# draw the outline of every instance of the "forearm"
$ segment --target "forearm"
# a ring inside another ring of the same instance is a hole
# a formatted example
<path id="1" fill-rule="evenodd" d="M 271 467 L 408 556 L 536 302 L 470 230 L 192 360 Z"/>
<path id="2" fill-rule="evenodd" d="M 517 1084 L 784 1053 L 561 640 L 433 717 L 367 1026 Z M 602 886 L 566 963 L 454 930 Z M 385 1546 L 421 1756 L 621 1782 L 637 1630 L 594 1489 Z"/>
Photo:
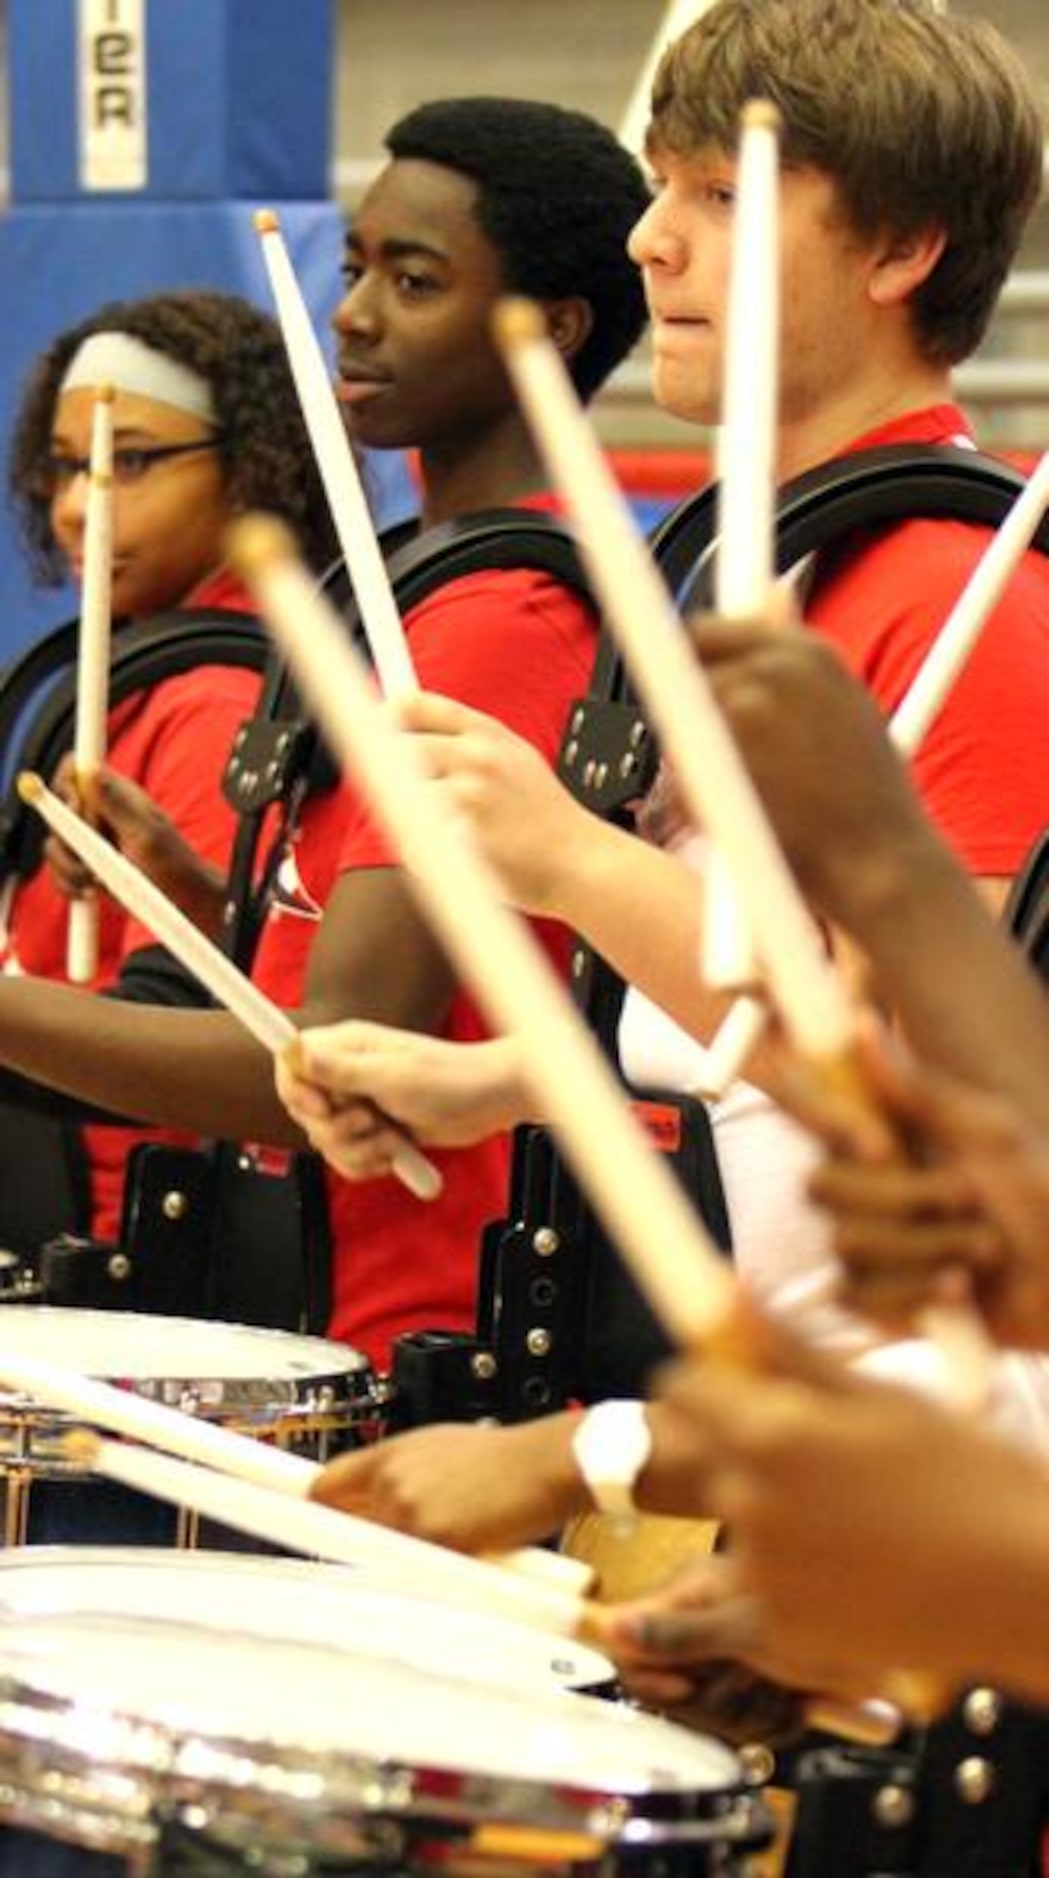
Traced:
<path id="1" fill-rule="evenodd" d="M 173 858 L 169 863 L 160 862 L 153 871 L 154 883 L 171 899 L 200 930 L 217 942 L 222 938 L 224 913 L 227 895 L 227 876 L 221 868 L 187 852 L 187 859 Z"/>
<path id="2" fill-rule="evenodd" d="M 869 953 L 880 998 L 893 1010 L 916 1053 L 958 1077 L 1010 1097 L 1036 1127 L 1049 1131 L 1049 1005 L 1042 985 L 1005 938 L 973 886 L 931 830 L 906 849 L 899 849 L 883 870 L 860 870 L 841 911 L 845 924 Z"/>
<path id="3" fill-rule="evenodd" d="M 275 1145 L 301 1146 L 304 1141 L 276 1096 L 271 1056 L 228 1014 L 218 1010 L 196 1011 L 147 1007 L 84 994 L 70 987 L 29 979 L 0 979 L 0 1060 L 9 1070 L 111 1112 L 204 1135 L 255 1140 Z"/>
<path id="4" fill-rule="evenodd" d="M 703 881 L 679 859 L 614 826 L 586 818 L 593 823 L 587 839 L 567 851 L 558 866 L 551 912 L 584 937 L 629 984 L 635 985 L 701 1042 L 714 1035 L 728 1008 L 728 999 L 705 988 L 700 977 Z"/>

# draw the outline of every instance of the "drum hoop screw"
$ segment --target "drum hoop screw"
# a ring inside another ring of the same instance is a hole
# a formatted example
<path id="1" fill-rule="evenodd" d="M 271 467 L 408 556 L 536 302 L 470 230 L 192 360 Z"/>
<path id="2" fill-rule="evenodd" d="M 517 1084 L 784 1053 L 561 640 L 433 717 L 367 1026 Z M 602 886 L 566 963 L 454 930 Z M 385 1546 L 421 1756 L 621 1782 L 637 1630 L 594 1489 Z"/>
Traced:
<path id="1" fill-rule="evenodd" d="M 539 1257 L 544 1258 L 552 1256 L 560 1250 L 561 1242 L 559 1233 L 553 1227 L 544 1226 L 537 1229 L 532 1238 L 532 1249 Z"/>
<path id="2" fill-rule="evenodd" d="M 171 1190 L 164 1194 L 161 1203 L 161 1211 L 166 1219 L 173 1222 L 182 1219 L 188 1210 L 188 1200 L 186 1194 L 178 1190 Z"/>
<path id="3" fill-rule="evenodd" d="M 996 1730 L 1001 1719 L 1002 1698 L 994 1689 L 982 1687 L 971 1690 L 963 1702 L 963 1718 L 970 1732 L 981 1737 L 988 1737 Z"/>
<path id="4" fill-rule="evenodd" d="M 525 1341 L 528 1352 L 533 1356 L 545 1356 L 549 1354 L 552 1342 L 551 1333 L 542 1327 L 536 1327 L 528 1331 Z"/>
<path id="5" fill-rule="evenodd" d="M 774 1751 L 764 1742 L 753 1742 L 742 1745 L 738 1751 L 744 1781 L 750 1786 L 766 1786 L 772 1778 L 776 1769 L 776 1757 Z"/>
<path id="6" fill-rule="evenodd" d="M 483 1381 L 491 1380 L 497 1373 L 497 1362 L 495 1357 L 491 1352 L 481 1351 L 474 1354 L 470 1360 L 470 1370 L 475 1379 Z"/>
<path id="7" fill-rule="evenodd" d="M 107 1261 L 107 1275 L 116 1282 L 124 1282 L 130 1277 L 132 1267 L 130 1258 L 124 1253 L 118 1252 L 111 1255 Z"/>
<path id="8" fill-rule="evenodd" d="M 878 1824 L 886 1828 L 900 1828 L 910 1824 L 914 1814 L 914 1796 L 906 1787 L 891 1782 L 878 1790 L 873 1797 L 872 1810 Z"/>
<path id="9" fill-rule="evenodd" d="M 955 1770 L 954 1781 L 955 1788 L 962 1801 L 968 1805 L 981 1805 L 992 1796 L 995 1786 L 995 1769 L 993 1763 L 981 1756 L 972 1756 L 961 1761 Z"/>

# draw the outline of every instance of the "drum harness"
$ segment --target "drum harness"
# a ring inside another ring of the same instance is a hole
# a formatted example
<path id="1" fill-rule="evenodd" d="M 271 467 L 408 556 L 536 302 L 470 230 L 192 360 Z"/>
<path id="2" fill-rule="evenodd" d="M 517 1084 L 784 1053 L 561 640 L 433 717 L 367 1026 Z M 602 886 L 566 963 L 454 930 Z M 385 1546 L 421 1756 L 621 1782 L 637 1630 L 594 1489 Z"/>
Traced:
<path id="1" fill-rule="evenodd" d="M 136 1284 L 120 1289 L 122 1278 L 131 1278 L 120 1251 L 111 1246 L 88 1257 L 89 1242 L 80 1238 L 89 1214 L 89 1181 L 80 1121 L 113 1118 L 12 1078 L 9 1091 L 0 1076 L 0 1163 L 3 1197 L 2 1258 L 5 1262 L 5 1295 L 10 1301 L 39 1299 L 42 1292 L 57 1301 L 94 1303 L 93 1289 L 114 1287 L 109 1303 L 129 1303 Z M 49 778 L 72 742 L 79 624 L 73 621 L 55 628 L 12 661 L 0 679 L 0 749 L 4 754 L 6 791 L 0 810 L 0 878 L 6 907 L 41 864 L 46 825 L 25 807 L 14 785 L 18 770 L 31 769 Z M 128 722 L 154 685 L 207 663 L 263 671 L 269 646 L 251 614 L 216 608 L 174 610 L 141 622 L 119 621 L 114 625 L 109 682 L 110 702 Z M 167 960 L 159 947 L 136 956 L 149 965 Z M 187 979 L 179 987 L 182 1001 L 192 996 Z"/>
<path id="2" fill-rule="evenodd" d="M 437 1330 L 401 1340 L 394 1375 L 405 1421 L 530 1417 L 568 1401 L 630 1391 L 665 1345 L 646 1311 L 642 1320 L 628 1282 L 543 1128 L 526 1127 L 515 1134 L 508 1215 L 484 1237 L 478 1334 L 472 1339 Z M 1014 1878 L 1032 1871 L 1047 1804 L 1049 1730 L 1043 1716 L 976 1689 L 943 1721 L 898 1750 L 815 1747 L 794 1765 L 800 1803 L 789 1878 L 867 1878 L 876 1872 L 922 1878 Z M 926 516 L 997 527 L 1023 484 L 1017 472 L 976 452 L 945 447 L 904 446 L 857 454 L 820 468 L 784 487 L 778 510 L 777 566 L 785 572 L 850 532 Z M 101 1249 L 111 1305 L 219 1317 L 244 1275 L 214 1272 L 225 1254 L 212 1243 L 215 1167 L 250 1172 L 235 1143 L 203 1155 L 147 1143 L 129 1182 L 121 1245 Z M 259 708 L 239 734 L 223 787 L 239 816 L 227 913 L 227 947 L 243 966 L 251 963 L 281 838 L 308 793 L 335 785 L 334 766 L 299 711 L 286 675 L 270 662 Z M 558 763 L 560 778 L 592 811 L 626 822 L 655 775 L 658 755 L 612 646 L 601 640 L 590 695 L 572 708 Z M 550 516 L 511 509 L 452 523 L 389 546 L 389 570 L 403 612 L 443 584 L 485 566 L 538 567 L 586 593 L 568 533 Z M 197 662 L 225 662 L 208 634 L 224 635 L 230 663 L 262 667 L 265 647 L 246 616 L 176 614 L 129 630 L 115 635 L 113 700 Z M 729 1240 L 723 1199 L 702 1105 L 656 1091 L 633 1091 L 656 1141 L 665 1145 L 723 1243 Z M 674 510 L 652 535 L 652 549 L 682 610 L 708 603 L 715 542 L 715 491 L 707 488 Z M 15 664 L 0 685 L 0 732 L 7 748 L 37 684 L 72 658 L 76 627 L 63 627 Z M 573 993 L 610 1055 L 624 989 L 602 959 L 580 943 L 571 956 Z M 280 1302 L 280 1327 L 321 1328 L 327 1276 L 323 1242 Z M 17 760 L 48 772 L 69 744 L 69 701 L 61 714 L 60 688 L 31 728 Z M 1048 923 L 1045 843 L 1011 901 L 1011 925 L 1027 942 Z M 31 872 L 42 837 L 11 800 L 0 822 L 0 851 L 5 871 Z M 291 1213 L 315 1221 L 320 1191 L 313 1156 L 297 1156 L 307 1174 Z M 281 829 L 260 872 L 255 865 L 264 817 L 280 804 Z M 99 1304 L 97 1260 L 92 1284 L 57 1285 L 58 1302 Z M 1044 523 L 1034 545 L 1049 553 L 1049 523 Z M 342 578 L 336 568 L 325 582 L 337 596 Z M 186 1300 L 187 1269 L 198 1296 Z M 42 744 L 44 716 L 56 721 Z"/>

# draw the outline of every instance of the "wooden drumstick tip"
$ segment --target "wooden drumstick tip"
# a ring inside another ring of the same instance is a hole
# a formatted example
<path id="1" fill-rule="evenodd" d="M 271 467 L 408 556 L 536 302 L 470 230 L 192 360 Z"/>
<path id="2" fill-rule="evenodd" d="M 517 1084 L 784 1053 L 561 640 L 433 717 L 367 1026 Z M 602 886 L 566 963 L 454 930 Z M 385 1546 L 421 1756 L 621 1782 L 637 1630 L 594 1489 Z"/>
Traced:
<path id="1" fill-rule="evenodd" d="M 73 1464 L 87 1470 L 95 1466 L 102 1443 L 99 1436 L 89 1430 L 75 1429 L 64 1436 L 61 1444 L 64 1457 Z"/>
<path id="2" fill-rule="evenodd" d="M 771 100 L 756 97 L 745 104 L 741 113 L 741 129 L 745 132 L 751 130 L 766 129 L 778 135 L 781 131 L 783 121 L 781 112 Z"/>
<path id="3" fill-rule="evenodd" d="M 525 344 L 542 340 L 548 336 L 548 328 L 543 313 L 536 302 L 522 296 L 508 296 L 497 303 L 492 316 L 492 329 L 497 344 L 502 352 L 507 353 Z"/>
<path id="4" fill-rule="evenodd" d="M 253 217 L 253 224 L 256 232 L 260 235 L 279 231 L 280 225 L 279 218 L 276 212 L 271 209 L 263 209 L 256 212 Z"/>
<path id="5" fill-rule="evenodd" d="M 230 559 L 236 571 L 248 581 L 276 565 L 296 558 L 297 550 L 294 537 L 286 525 L 273 516 L 260 513 L 252 513 L 236 520 L 227 532 L 226 543 Z"/>
<path id="6" fill-rule="evenodd" d="M 31 771 L 23 771 L 18 774 L 16 785 L 18 794 L 22 801 L 30 805 L 34 804 L 40 800 L 44 792 L 45 784 L 39 775 Z"/>

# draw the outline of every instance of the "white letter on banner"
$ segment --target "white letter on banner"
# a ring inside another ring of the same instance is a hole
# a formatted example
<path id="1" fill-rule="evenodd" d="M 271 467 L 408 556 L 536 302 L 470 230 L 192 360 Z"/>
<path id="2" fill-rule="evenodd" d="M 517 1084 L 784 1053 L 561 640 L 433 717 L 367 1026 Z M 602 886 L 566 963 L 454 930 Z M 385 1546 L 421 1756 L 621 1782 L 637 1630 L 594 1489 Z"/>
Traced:
<path id="1" fill-rule="evenodd" d="M 82 188 L 93 191 L 141 190 L 147 185 L 146 59 L 145 54 L 145 0 L 78 0 L 79 138 L 79 178 Z"/>

